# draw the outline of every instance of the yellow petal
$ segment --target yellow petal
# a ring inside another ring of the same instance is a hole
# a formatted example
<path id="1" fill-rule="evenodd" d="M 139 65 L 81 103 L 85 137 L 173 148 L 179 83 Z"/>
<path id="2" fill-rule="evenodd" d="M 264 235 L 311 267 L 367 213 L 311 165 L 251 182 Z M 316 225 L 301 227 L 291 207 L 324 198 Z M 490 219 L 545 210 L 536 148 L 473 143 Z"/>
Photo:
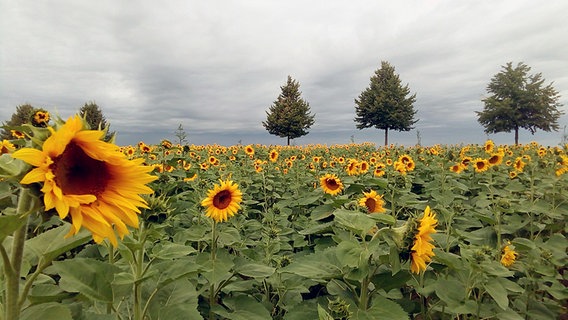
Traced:
<path id="1" fill-rule="evenodd" d="M 36 149 L 30 148 L 23 148 L 19 150 L 18 150 L 12 154 L 12 157 L 24 161 L 29 164 L 33 166 L 38 167 L 43 164 L 45 163 L 45 161 L 46 155 L 41 151 Z"/>

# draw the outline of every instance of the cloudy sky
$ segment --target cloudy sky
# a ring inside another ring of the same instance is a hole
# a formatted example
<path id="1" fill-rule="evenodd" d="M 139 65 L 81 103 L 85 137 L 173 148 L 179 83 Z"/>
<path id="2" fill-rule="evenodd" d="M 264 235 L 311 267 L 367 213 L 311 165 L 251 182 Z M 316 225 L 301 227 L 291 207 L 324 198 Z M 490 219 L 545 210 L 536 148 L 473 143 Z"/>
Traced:
<path id="1" fill-rule="evenodd" d="M 483 109 L 482 99 L 489 81 L 508 62 L 524 62 L 539 73 L 561 93 L 564 113 L 568 108 L 568 0 L 535 0 L 477 1 L 443 0 L 387 1 L 365 0 L 273 1 L 269 0 L 199 1 L 178 0 L 166 1 L 64 1 L 0 0 L 0 120 L 8 120 L 18 105 L 25 103 L 44 108 L 65 118 L 76 112 L 85 102 L 94 101 L 100 106 L 112 129 L 118 132 L 117 144 L 156 143 L 165 138 L 175 141 L 174 131 L 181 123 L 192 143 L 230 145 L 240 143 L 286 144 L 286 140 L 269 134 L 262 125 L 267 110 L 277 97 L 289 74 L 299 82 L 303 98 L 308 101 L 316 121 L 308 135 L 294 140 L 295 144 L 324 143 L 329 144 L 371 141 L 381 146 L 384 132 L 372 128 L 361 130 L 355 129 L 355 99 L 369 84 L 370 78 L 383 60 L 394 66 L 401 79 L 416 95 L 417 123 L 414 130 L 390 134 L 390 143 L 414 145 L 419 134 L 422 144 L 483 143 L 488 137 L 499 143 L 513 143 L 513 132 L 486 136 L 474 113 Z M 523 130 L 520 142 L 536 141 L 548 145 L 558 145 L 563 132 L 540 132 L 532 136 Z M 568 115 L 560 119 L 561 128 L 568 124 Z"/>

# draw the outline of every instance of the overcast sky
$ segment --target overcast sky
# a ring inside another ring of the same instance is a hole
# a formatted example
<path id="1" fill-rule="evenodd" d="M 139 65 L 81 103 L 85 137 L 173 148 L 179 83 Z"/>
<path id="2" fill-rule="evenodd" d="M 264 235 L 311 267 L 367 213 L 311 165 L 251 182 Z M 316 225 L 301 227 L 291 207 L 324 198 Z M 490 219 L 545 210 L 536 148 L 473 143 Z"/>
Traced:
<path id="1" fill-rule="evenodd" d="M 19 104 L 29 103 L 66 118 L 75 113 L 85 102 L 94 101 L 100 106 L 112 130 L 118 131 L 117 144 L 156 143 L 165 138 L 175 141 L 175 131 L 180 123 L 188 134 L 190 143 L 231 145 L 239 143 L 285 144 L 287 140 L 269 134 L 262 125 L 268 108 L 276 99 L 289 74 L 300 83 L 303 98 L 309 102 L 316 119 L 308 135 L 294 140 L 294 144 L 324 143 L 329 144 L 370 141 L 382 146 L 383 131 L 372 128 L 361 130 L 355 129 L 355 99 L 369 84 L 370 78 L 383 60 L 394 66 L 401 79 L 416 95 L 417 123 L 414 130 L 390 134 L 390 143 L 415 145 L 419 133 L 423 145 L 470 143 L 483 143 L 488 137 L 499 143 L 513 143 L 513 133 L 486 136 L 474 111 L 481 111 L 488 81 L 508 62 L 524 62 L 532 68 L 531 73 L 539 73 L 561 93 L 564 113 L 568 108 L 568 1 L 497 0 L 335 1 L 272 1 L 268 0 L 228 1 L 116 1 L 112 0 L 66 1 L 0 0 L 0 121 L 8 120 Z M 557 132 L 521 133 L 521 142 L 535 141 L 547 145 L 558 145 L 563 130 Z M 560 119 L 561 128 L 568 124 L 568 115 Z"/>

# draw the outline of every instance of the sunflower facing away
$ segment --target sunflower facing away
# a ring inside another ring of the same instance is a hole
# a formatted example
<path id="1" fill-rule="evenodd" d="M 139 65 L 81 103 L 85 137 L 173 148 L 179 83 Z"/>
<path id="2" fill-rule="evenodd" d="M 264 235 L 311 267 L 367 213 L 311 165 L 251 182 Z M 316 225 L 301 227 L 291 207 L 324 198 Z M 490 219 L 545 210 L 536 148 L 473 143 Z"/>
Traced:
<path id="1" fill-rule="evenodd" d="M 226 180 L 224 181 L 220 180 L 220 184 L 216 184 L 213 189 L 208 190 L 207 197 L 201 201 L 201 205 L 206 208 L 206 216 L 211 218 L 217 222 L 227 221 L 229 216 L 230 217 L 234 216 L 240 208 L 240 204 L 242 201 L 242 194 L 237 184 L 230 180 Z"/>
<path id="2" fill-rule="evenodd" d="M 328 173 L 329 174 L 326 174 L 320 178 L 320 182 L 321 186 L 325 193 L 327 193 L 331 195 L 336 195 L 340 193 L 341 192 L 343 188 L 343 184 L 339 178 L 336 175 Z"/>
<path id="3" fill-rule="evenodd" d="M 146 203 L 139 194 L 150 194 L 154 191 L 145 185 L 157 178 L 147 173 L 154 168 L 142 165 L 143 159 L 129 160 L 115 145 L 99 140 L 104 137 L 104 131 L 94 130 L 84 130 L 83 120 L 77 115 L 68 119 L 66 123 L 56 131 L 50 127 L 51 135 L 43 144 L 42 149 L 24 148 L 14 152 L 13 157 L 24 161 L 35 167 L 21 180 L 21 184 L 43 183 L 42 189 L 45 211 L 55 208 L 61 219 L 65 219 L 70 215 L 72 226 L 68 236 L 76 234 L 82 226 L 91 232 L 95 241 L 99 243 L 107 237 L 113 245 L 117 245 L 116 232 L 121 238 L 129 232 L 126 226 L 138 227 L 138 219 L 139 207 L 147 208 Z"/>
<path id="4" fill-rule="evenodd" d="M 437 226 L 437 220 L 434 213 L 431 211 L 429 206 L 427 206 L 422 217 L 419 221 L 420 224 L 417 232 L 414 238 L 414 243 L 411 249 L 411 271 L 414 273 L 419 273 L 427 269 L 426 263 L 431 261 L 431 258 L 435 255 L 433 252 L 434 245 L 430 243 L 433 240 L 430 234 L 436 233 L 435 227 Z"/>
<path id="5" fill-rule="evenodd" d="M 368 213 L 384 213 L 387 209 L 383 208 L 384 202 L 381 195 L 378 195 L 375 190 L 371 190 L 370 192 L 363 192 L 364 196 L 364 197 L 360 198 L 359 201 L 359 205 L 363 207 L 366 207 Z"/>
<path id="6" fill-rule="evenodd" d="M 508 267 L 512 265 L 515 261 L 517 257 L 518 254 L 512 249 L 511 249 L 509 245 L 506 245 L 503 249 L 502 256 L 500 261 L 503 266 Z"/>

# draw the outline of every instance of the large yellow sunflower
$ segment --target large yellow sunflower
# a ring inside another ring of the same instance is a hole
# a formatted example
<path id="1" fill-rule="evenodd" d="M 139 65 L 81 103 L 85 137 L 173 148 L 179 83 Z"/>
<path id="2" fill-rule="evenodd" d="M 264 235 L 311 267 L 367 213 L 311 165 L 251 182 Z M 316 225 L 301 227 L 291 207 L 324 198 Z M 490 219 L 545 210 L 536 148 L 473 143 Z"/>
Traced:
<path id="1" fill-rule="evenodd" d="M 366 208 L 369 214 L 370 213 L 384 213 L 387 209 L 383 208 L 384 202 L 381 195 L 378 195 L 376 191 L 374 190 L 369 191 L 371 192 L 363 192 L 364 196 L 363 197 L 359 199 L 359 205 Z"/>
<path id="2" fill-rule="evenodd" d="M 113 245 L 117 245 L 116 232 L 121 238 L 129 232 L 126 226 L 138 227 L 138 219 L 139 207 L 148 208 L 140 194 L 150 194 L 154 191 L 145 185 L 157 178 L 148 174 L 153 168 L 142 164 L 144 159 L 128 160 L 117 146 L 100 140 L 104 135 L 104 131 L 94 130 L 84 130 L 83 120 L 78 116 L 69 118 L 65 124 L 56 131 L 49 127 L 52 135 L 43 142 L 42 149 L 24 148 L 14 152 L 13 157 L 24 161 L 35 167 L 21 180 L 21 184 L 42 183 L 43 198 L 46 211 L 55 208 L 61 219 L 65 219 L 70 215 L 72 225 L 69 235 L 76 234 L 83 226 L 91 232 L 95 241 L 100 242 L 107 237 Z"/>
<path id="3" fill-rule="evenodd" d="M 224 181 L 220 180 L 220 184 L 216 184 L 213 189 L 208 190 L 207 197 L 201 201 L 201 205 L 206 208 L 206 216 L 210 217 L 217 222 L 227 221 L 228 217 L 232 217 L 240 208 L 240 204 L 242 201 L 242 194 L 237 184 L 230 180 L 226 180 Z"/>
<path id="4" fill-rule="evenodd" d="M 420 225 L 414 239 L 414 243 L 411 249 L 411 271 L 414 273 L 419 273 L 426 270 L 426 263 L 431 261 L 431 258 L 435 255 L 433 252 L 434 245 L 430 243 L 433 240 L 430 234 L 436 233 L 435 227 L 437 226 L 437 220 L 434 213 L 431 211 L 429 206 L 427 206 L 422 217 L 419 221 Z"/>
<path id="5" fill-rule="evenodd" d="M 320 178 L 320 182 L 321 186 L 325 193 L 327 193 L 331 195 L 335 195 L 339 194 L 342 190 L 343 188 L 343 184 L 339 178 L 334 174 L 326 173 L 328 174 L 326 174 Z"/>

